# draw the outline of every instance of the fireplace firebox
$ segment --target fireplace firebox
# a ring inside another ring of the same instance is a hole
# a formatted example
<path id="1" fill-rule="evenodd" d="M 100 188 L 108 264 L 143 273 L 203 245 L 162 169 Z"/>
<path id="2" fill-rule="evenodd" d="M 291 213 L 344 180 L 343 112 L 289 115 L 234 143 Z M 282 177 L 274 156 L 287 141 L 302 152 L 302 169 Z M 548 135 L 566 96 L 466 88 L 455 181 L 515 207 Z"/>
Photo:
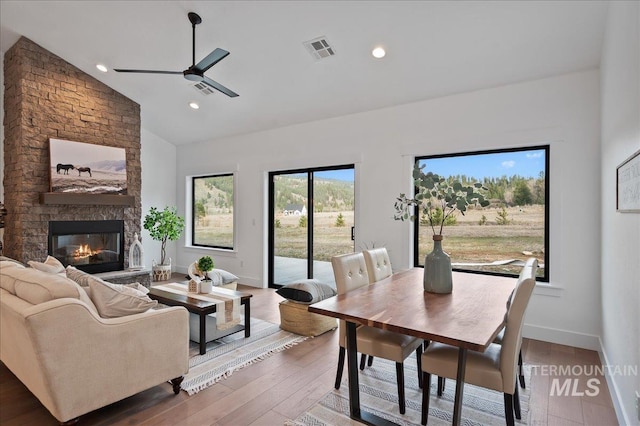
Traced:
<path id="1" fill-rule="evenodd" d="M 102 221 L 49 221 L 48 253 L 56 258 L 65 266 L 71 265 L 88 273 L 94 273 L 124 270 L 124 221 L 120 220 L 106 220 Z"/>

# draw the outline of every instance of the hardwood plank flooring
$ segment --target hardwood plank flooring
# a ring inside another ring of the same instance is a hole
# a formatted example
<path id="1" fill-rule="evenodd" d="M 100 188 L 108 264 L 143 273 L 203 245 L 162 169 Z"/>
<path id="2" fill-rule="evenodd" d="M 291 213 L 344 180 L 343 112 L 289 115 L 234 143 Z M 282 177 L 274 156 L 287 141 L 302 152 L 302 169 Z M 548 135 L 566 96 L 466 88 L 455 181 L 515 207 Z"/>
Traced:
<path id="1" fill-rule="evenodd" d="M 338 356 L 337 332 L 329 332 L 311 339 L 236 372 L 228 378 L 192 396 L 183 392 L 174 396 L 169 383 L 160 385 L 81 417 L 81 425 L 145 425 L 149 426 L 174 425 L 266 426 L 279 425 L 301 414 L 332 389 Z M 545 374 L 544 366 L 600 366 L 600 360 L 596 352 L 524 338 L 523 351 L 525 362 L 532 370 L 532 376 L 527 385 L 531 390 L 529 425 L 618 425 L 605 379 L 601 376 L 562 376 Z M 49 413 L 4 364 L 0 363 L 0 424 L 4 426 L 31 425 L 56 425 L 57 421 Z M 240 290 L 252 292 L 254 296 L 251 302 L 252 316 L 279 324 L 278 303 L 282 300 L 273 289 L 259 289 L 239 285 Z M 589 378 L 597 378 L 599 394 L 592 396 L 551 396 L 554 380 L 562 384 L 565 379 L 578 379 L 578 392 L 588 391 L 587 382 Z M 176 278 L 183 279 L 184 275 L 176 274 Z"/>

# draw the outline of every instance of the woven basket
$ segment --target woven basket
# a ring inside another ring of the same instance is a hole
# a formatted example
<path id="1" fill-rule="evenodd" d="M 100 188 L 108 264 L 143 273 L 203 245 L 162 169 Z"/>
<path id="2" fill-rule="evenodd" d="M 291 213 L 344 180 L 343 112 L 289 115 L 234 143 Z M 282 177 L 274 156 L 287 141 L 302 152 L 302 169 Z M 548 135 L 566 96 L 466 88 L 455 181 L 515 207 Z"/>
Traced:
<path id="1" fill-rule="evenodd" d="M 285 300 L 279 304 L 281 321 L 280 328 L 287 331 L 306 336 L 316 336 L 333 329 L 337 328 L 338 324 L 335 318 L 308 312 L 308 305 L 294 302 L 289 300 Z"/>

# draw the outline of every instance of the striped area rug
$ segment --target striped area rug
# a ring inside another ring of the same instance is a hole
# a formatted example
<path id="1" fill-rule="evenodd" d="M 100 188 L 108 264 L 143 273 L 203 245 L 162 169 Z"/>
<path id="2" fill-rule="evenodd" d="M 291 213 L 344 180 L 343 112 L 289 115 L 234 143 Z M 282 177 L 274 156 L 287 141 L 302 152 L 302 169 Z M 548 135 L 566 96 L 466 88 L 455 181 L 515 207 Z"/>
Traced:
<path id="1" fill-rule="evenodd" d="M 207 352 L 203 355 L 199 355 L 199 346 L 195 343 L 190 341 L 190 350 L 189 371 L 181 385 L 181 389 L 192 395 L 231 375 L 235 371 L 266 358 L 273 354 L 284 350 L 303 341 L 306 337 L 281 330 L 278 325 L 251 317 L 251 334 L 250 338 L 244 338 L 244 331 L 239 332 L 218 340 L 207 343 Z"/>
<path id="2" fill-rule="evenodd" d="M 404 362 L 405 374 L 406 414 L 399 415 L 395 367 L 395 363 L 379 358 L 375 359 L 372 367 L 366 367 L 364 371 L 360 371 L 360 391 L 361 407 L 367 411 L 400 425 L 419 425 L 421 417 L 421 404 L 422 392 L 418 387 L 415 353 Z M 286 422 L 286 426 L 362 425 L 349 418 L 348 386 L 345 367 L 341 388 L 328 393 L 317 403 L 295 420 Z M 470 426 L 479 425 L 505 425 L 503 394 L 471 385 L 465 383 L 461 424 Z M 450 425 L 452 420 L 455 386 L 455 381 L 447 378 L 445 390 L 442 397 L 438 398 L 436 393 L 437 379 L 432 375 L 430 407 L 428 425 Z M 529 389 L 519 388 L 521 405 L 522 420 L 516 420 L 516 424 L 526 425 L 529 413 Z M 530 371 L 525 367 L 526 384 L 530 385 Z"/>

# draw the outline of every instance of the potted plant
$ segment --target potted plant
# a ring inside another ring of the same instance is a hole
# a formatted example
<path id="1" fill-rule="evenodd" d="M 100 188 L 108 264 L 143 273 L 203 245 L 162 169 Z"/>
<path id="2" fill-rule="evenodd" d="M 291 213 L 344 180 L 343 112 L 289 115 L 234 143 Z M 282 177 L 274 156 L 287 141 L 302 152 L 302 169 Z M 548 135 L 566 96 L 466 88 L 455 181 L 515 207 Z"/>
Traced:
<path id="1" fill-rule="evenodd" d="M 167 206 L 164 210 L 160 211 L 156 207 L 152 207 L 149 212 L 145 217 L 143 227 L 149 232 L 152 239 L 161 242 L 161 250 L 160 265 L 153 261 L 153 280 L 156 281 L 168 280 L 171 275 L 171 258 L 166 263 L 166 244 L 168 239 L 174 241 L 179 239 L 184 229 L 185 223 L 184 218 L 178 215 L 176 208 Z"/>
<path id="2" fill-rule="evenodd" d="M 197 262 L 197 266 L 198 270 L 202 273 L 203 279 L 200 284 L 200 293 L 207 293 L 211 292 L 212 288 L 212 282 L 208 275 L 209 271 L 213 270 L 214 266 L 214 260 L 209 256 L 204 256 L 199 258 Z"/>
<path id="3" fill-rule="evenodd" d="M 409 198 L 403 193 L 396 199 L 394 219 L 403 221 L 416 219 L 416 213 L 421 214 L 424 219 L 431 227 L 433 232 L 434 250 L 425 257 L 424 289 L 429 292 L 438 293 L 450 293 L 452 289 L 452 278 L 450 257 L 442 249 L 443 230 L 444 226 L 459 211 L 463 216 L 470 205 L 478 205 L 485 207 L 489 205 L 489 201 L 485 199 L 481 191 L 487 190 L 479 182 L 468 186 L 455 179 L 447 179 L 431 172 L 424 173 L 421 166 L 417 162 L 414 166 L 413 175 L 416 192 L 414 198 Z"/>

